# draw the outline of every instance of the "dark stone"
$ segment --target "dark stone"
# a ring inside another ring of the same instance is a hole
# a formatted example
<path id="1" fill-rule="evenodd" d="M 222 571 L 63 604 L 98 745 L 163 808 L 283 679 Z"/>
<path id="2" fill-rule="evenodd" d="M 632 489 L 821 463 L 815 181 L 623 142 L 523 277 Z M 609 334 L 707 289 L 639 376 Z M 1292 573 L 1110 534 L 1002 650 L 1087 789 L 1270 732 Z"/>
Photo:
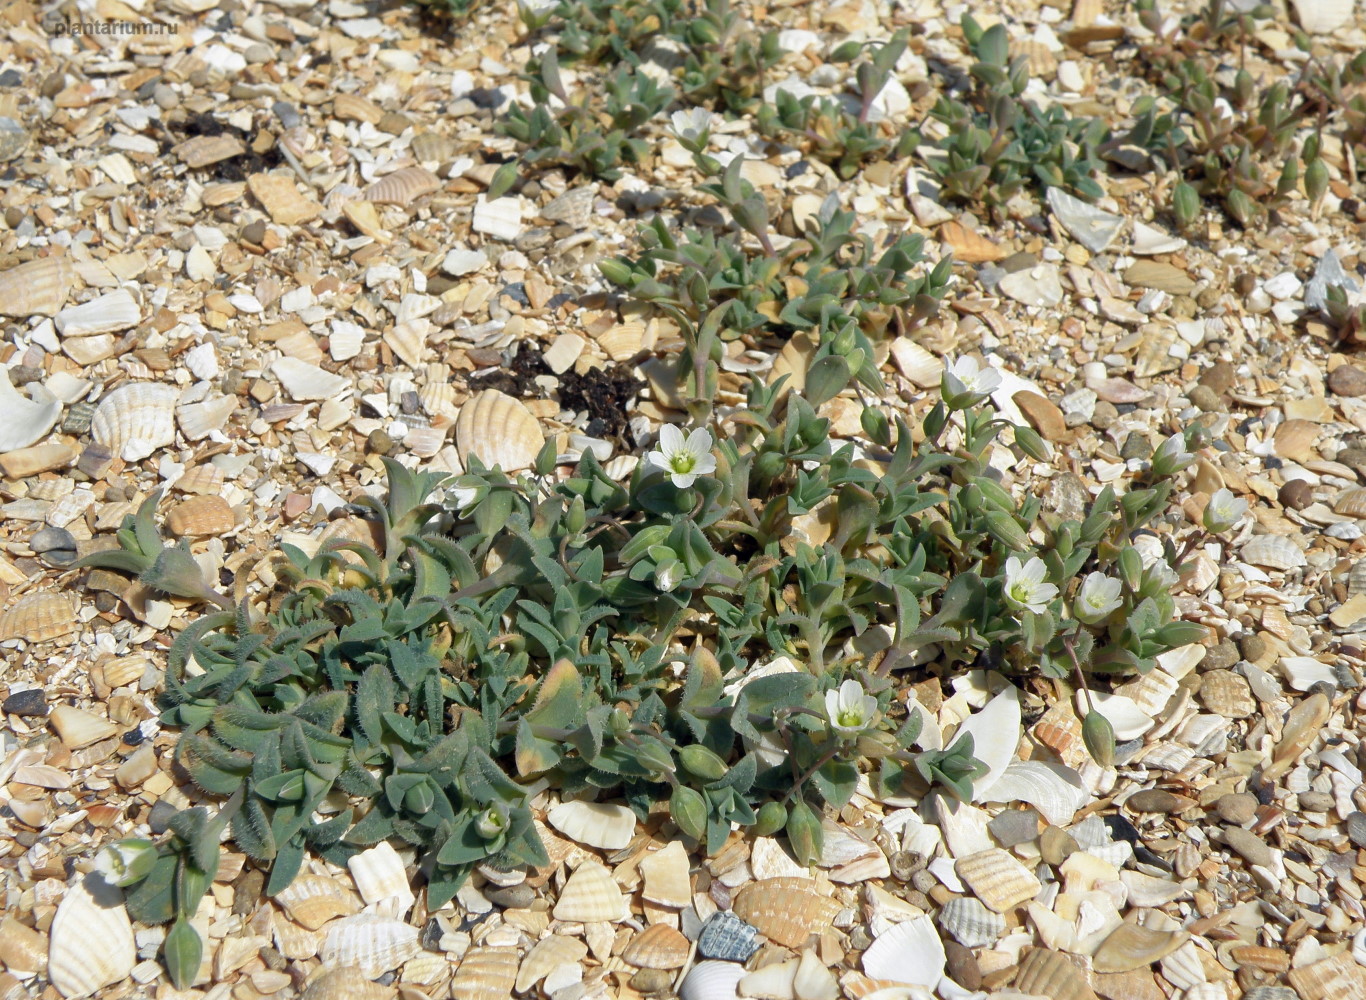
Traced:
<path id="1" fill-rule="evenodd" d="M 70 532 L 63 528 L 49 526 L 41 529 L 30 538 L 29 545 L 33 552 L 38 555 L 55 550 L 68 550 L 73 552 L 76 548 L 76 540 Z"/>
<path id="2" fill-rule="evenodd" d="M 946 939 L 944 946 L 949 978 L 967 990 L 975 991 L 980 988 L 982 981 L 982 974 L 972 951 L 956 941 Z"/>
<path id="3" fill-rule="evenodd" d="M 759 948 L 757 929 L 729 911 L 718 911 L 710 916 L 702 927 L 697 940 L 697 952 L 705 958 L 743 962 L 748 960 Z"/>
<path id="4" fill-rule="evenodd" d="M 0 72 L 0 87 L 17 87 L 23 85 L 23 75 L 16 70 L 12 68 Z"/>
<path id="5" fill-rule="evenodd" d="M 1039 814 L 1031 809 L 1008 809 L 1003 811 L 987 823 L 988 831 L 1004 849 L 1009 849 L 1019 844 L 1035 840 L 1039 835 Z"/>
<path id="6" fill-rule="evenodd" d="M 148 823 L 151 832 L 158 835 L 166 832 L 169 828 L 169 821 L 180 811 L 177 807 L 165 799 L 161 799 L 154 804 L 149 812 Z"/>
<path id="7" fill-rule="evenodd" d="M 508 887 L 485 887 L 483 893 L 488 900 L 496 905 L 509 909 L 525 909 L 530 907 L 536 897 L 534 888 L 524 883 Z"/>
<path id="8" fill-rule="evenodd" d="M 1366 371 L 1349 364 L 1337 366 L 1327 377 L 1327 387 L 1338 396 L 1355 397 L 1366 395 Z"/>
<path id="9" fill-rule="evenodd" d="M 1183 811 L 1192 802 L 1189 798 L 1161 789 L 1145 789 L 1134 794 L 1125 800 L 1125 805 L 1136 812 L 1145 813 L 1171 814 Z"/>
<path id="10" fill-rule="evenodd" d="M 1285 483 L 1278 492 L 1278 500 L 1283 507 L 1294 510 L 1301 510 L 1313 503 L 1313 487 L 1307 481 L 1296 479 Z"/>
<path id="11" fill-rule="evenodd" d="M 44 716 L 48 713 L 44 688 L 39 687 L 11 694 L 0 707 L 5 714 L 26 717 Z"/>
<path id="12" fill-rule="evenodd" d="M 1272 865 L 1274 858 L 1271 848 L 1263 838 L 1235 825 L 1222 831 L 1224 842 L 1230 849 L 1238 854 L 1250 865 L 1268 867 Z"/>
<path id="13" fill-rule="evenodd" d="M 1146 435 L 1141 432 L 1135 431 L 1128 435 L 1121 448 L 1121 458 L 1125 460 L 1144 460 L 1152 456 L 1152 446 Z"/>
<path id="14" fill-rule="evenodd" d="M 258 245 L 262 242 L 266 234 L 267 228 L 267 224 L 262 220 L 257 220 L 244 226 L 241 233 L 243 239 L 250 243 Z"/>

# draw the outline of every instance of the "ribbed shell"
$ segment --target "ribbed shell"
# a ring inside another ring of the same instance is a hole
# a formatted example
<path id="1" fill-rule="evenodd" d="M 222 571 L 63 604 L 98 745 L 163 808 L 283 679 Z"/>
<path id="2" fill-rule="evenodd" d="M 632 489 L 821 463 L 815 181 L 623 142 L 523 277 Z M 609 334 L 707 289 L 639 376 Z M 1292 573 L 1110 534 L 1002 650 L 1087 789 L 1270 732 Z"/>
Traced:
<path id="1" fill-rule="evenodd" d="M 21 264 L 0 274 L 0 315 L 19 318 L 35 315 L 54 316 L 62 309 L 74 286 L 76 273 L 73 263 L 67 257 L 47 257 Z"/>
<path id="2" fill-rule="evenodd" d="M 1254 565 L 1275 570 L 1288 571 L 1307 565 L 1306 556 L 1299 546 L 1285 536 L 1268 534 L 1253 537 L 1241 548 L 1240 555 L 1243 560 Z"/>
<path id="3" fill-rule="evenodd" d="M 829 895 L 822 892 L 814 880 L 791 877 L 779 877 L 756 881 L 745 885 L 734 898 L 732 909 L 737 915 L 774 941 L 791 948 L 803 947 L 809 935 L 829 926 L 840 909 L 839 904 Z"/>
<path id="4" fill-rule="evenodd" d="M 223 428 L 231 414 L 236 410 L 239 402 L 236 396 L 220 395 L 213 398 L 178 406 L 176 410 L 176 416 L 181 430 L 187 440 L 198 441 Z"/>
<path id="5" fill-rule="evenodd" d="M 624 918 L 626 911 L 626 899 L 608 869 L 600 864 L 589 862 L 581 865 L 568 879 L 553 910 L 555 919 L 580 922 L 619 921 Z"/>
<path id="6" fill-rule="evenodd" d="M 185 500 L 170 510 L 166 517 L 166 524 L 171 533 L 179 537 L 203 537 L 223 534 L 236 528 L 236 519 L 233 510 L 225 498 L 219 495 L 198 495 Z"/>
<path id="7" fill-rule="evenodd" d="M 1006 922 L 1003 916 L 988 909 L 980 900 L 970 897 L 955 897 L 945 901 L 937 917 L 939 925 L 962 945 L 969 948 L 983 947 L 994 943 L 1005 933 Z"/>
<path id="8" fill-rule="evenodd" d="M 95 442 L 129 462 L 140 461 L 159 449 L 173 443 L 175 438 L 174 411 L 180 392 L 176 387 L 157 383 L 140 382 L 125 385 L 113 391 L 100 402 L 92 418 L 91 432 Z"/>
<path id="9" fill-rule="evenodd" d="M 418 930 L 402 921 L 380 918 L 367 912 L 333 922 L 328 927 L 320 954 L 323 965 L 356 966 L 368 978 L 372 979 L 396 969 L 419 952 Z"/>
<path id="10" fill-rule="evenodd" d="M 117 289 L 87 302 L 61 310 L 55 318 L 54 322 L 59 332 L 66 337 L 77 337 L 124 331 L 136 325 L 141 320 L 141 308 L 130 292 L 125 289 Z"/>
<path id="11" fill-rule="evenodd" d="M 1022 993 L 1048 997 L 1054 1000 L 1096 1000 L 1096 995 L 1089 987 L 1082 972 L 1061 953 L 1036 948 L 1030 950 L 1021 962 L 1014 983 L 1015 989 Z"/>
<path id="12" fill-rule="evenodd" d="M 517 977 L 519 960 L 516 948 L 499 946 L 477 946 L 471 948 L 465 955 L 456 971 L 451 984 L 451 1000 L 508 1000 Z"/>
<path id="13" fill-rule="evenodd" d="M 31 642 L 43 642 L 65 637 L 76 630 L 75 610 L 69 598 L 60 594 L 47 592 L 29 594 L 21 598 L 8 608 L 0 612 L 0 641 L 11 639 L 21 639 Z"/>
<path id="14" fill-rule="evenodd" d="M 131 923 L 124 907 L 121 891 L 92 879 L 90 889 L 83 880 L 68 890 L 57 910 L 51 929 L 48 959 L 48 972 L 51 983 L 65 997 L 88 995 L 127 978 L 136 961 L 136 950 Z"/>
<path id="15" fill-rule="evenodd" d="M 544 443 L 544 436 L 536 419 L 521 402 L 497 390 L 488 389 L 473 397 L 462 406 L 456 422 L 457 447 L 462 460 L 468 468 L 468 456 L 475 455 L 488 467 L 499 465 L 504 472 L 515 472 L 530 468 Z"/>
<path id="16" fill-rule="evenodd" d="M 651 925 L 630 941 L 622 953 L 622 958 L 628 963 L 637 967 L 664 970 L 681 968 L 688 959 L 690 948 L 687 938 L 673 927 L 663 923 Z"/>
<path id="17" fill-rule="evenodd" d="M 407 167 L 391 173 L 369 185 L 365 191 L 365 199 L 373 203 L 382 204 L 390 204 L 406 207 L 420 197 L 441 189 L 441 180 L 430 171 L 422 167 Z"/>
<path id="18" fill-rule="evenodd" d="M 1041 883 L 1027 868 L 1006 851 L 994 848 L 958 859 L 955 864 L 956 873 L 988 908 L 998 913 L 1002 913 L 1021 903 L 1034 898 L 1041 889 Z"/>

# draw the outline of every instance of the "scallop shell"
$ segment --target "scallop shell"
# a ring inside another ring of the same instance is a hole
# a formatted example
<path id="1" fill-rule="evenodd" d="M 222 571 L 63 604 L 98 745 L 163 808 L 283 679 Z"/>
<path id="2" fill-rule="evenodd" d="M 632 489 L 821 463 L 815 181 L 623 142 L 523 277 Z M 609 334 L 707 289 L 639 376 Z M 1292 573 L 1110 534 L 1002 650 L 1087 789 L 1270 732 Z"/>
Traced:
<path id="1" fill-rule="evenodd" d="M 544 444 L 544 436 L 536 419 L 521 402 L 497 390 L 488 389 L 473 397 L 461 407 L 456 423 L 457 446 L 462 460 L 468 466 L 468 456 L 475 455 L 487 466 L 500 466 L 503 471 L 510 473 L 530 468 Z"/>
<path id="2" fill-rule="evenodd" d="M 939 926 L 965 947 L 974 948 L 987 946 L 995 943 L 1005 932 L 1006 922 L 1004 917 L 987 909 L 978 899 L 971 897 L 954 897 L 945 902 L 937 916 Z"/>
<path id="3" fill-rule="evenodd" d="M 0 613 L 0 640 L 21 639 L 31 642 L 45 642 L 64 637 L 75 631 L 77 623 L 74 609 L 71 600 L 64 595 L 48 592 L 28 594 Z"/>
<path id="4" fill-rule="evenodd" d="M 629 845 L 634 835 L 636 820 L 634 813 L 626 806 L 580 801 L 571 801 L 558 804 L 547 812 L 546 818 L 552 827 L 578 843 L 591 847 L 608 850 L 618 850 Z"/>
<path id="5" fill-rule="evenodd" d="M 596 187 L 589 186 L 571 189 L 556 197 L 540 210 L 539 215 L 545 220 L 564 223 L 577 230 L 587 228 L 596 196 Z"/>
<path id="6" fill-rule="evenodd" d="M 225 475 L 222 469 L 208 462 L 191 468 L 175 481 L 174 488 L 185 493 L 204 495 L 220 495 L 225 479 Z"/>
<path id="7" fill-rule="evenodd" d="M 891 926 L 879 936 L 865 952 L 862 959 L 864 973 L 876 979 L 922 986 L 933 989 L 942 977 L 946 963 L 946 956 L 942 942 L 929 915 L 921 915 Z"/>
<path id="8" fill-rule="evenodd" d="M 1253 565 L 1276 570 L 1288 571 L 1308 565 L 1305 554 L 1298 546 L 1286 536 L 1266 534 L 1253 537 L 1241 548 L 1240 555 L 1243 560 Z"/>
<path id="9" fill-rule="evenodd" d="M 519 960 L 516 947 L 476 946 L 466 952 L 452 980 L 451 989 L 452 1000 L 507 1000 L 510 996 L 517 977 Z"/>
<path id="10" fill-rule="evenodd" d="M 403 917 L 414 904 L 415 900 L 403 862 L 393 847 L 386 841 L 372 848 L 359 853 L 348 860 L 348 866 L 361 897 L 366 904 L 381 904 L 381 911 L 395 917 Z"/>
<path id="11" fill-rule="evenodd" d="M 1348 516 L 1359 518 L 1366 518 L 1366 489 L 1360 488 L 1355 488 L 1344 491 L 1337 496 L 1332 504 L 1334 512 Z"/>
<path id="12" fill-rule="evenodd" d="M 301 1000 L 392 1000 L 397 990 L 370 981 L 360 969 L 352 967 L 322 969 L 302 993 Z"/>
<path id="13" fill-rule="evenodd" d="M 747 974 L 743 966 L 733 962 L 715 961 L 704 961 L 694 966 L 684 979 L 679 989 L 679 1000 L 736 1000 L 738 984 Z"/>
<path id="14" fill-rule="evenodd" d="M 642 348 L 644 341 L 645 325 L 639 322 L 634 321 L 615 325 L 596 337 L 597 342 L 613 361 L 625 361 L 635 356 Z"/>
<path id="15" fill-rule="evenodd" d="M 577 965 L 588 955 L 587 945 L 579 939 L 556 934 L 552 934 L 536 942 L 522 961 L 516 977 L 515 990 L 519 993 L 526 993 L 557 967 L 564 965 Z"/>
<path id="16" fill-rule="evenodd" d="M 719 911 L 712 914 L 704 923 L 697 939 L 698 953 L 706 958 L 742 962 L 746 962 L 759 948 L 757 929 L 729 911 Z"/>
<path id="17" fill-rule="evenodd" d="M 803 947 L 809 936 L 829 926 L 840 909 L 839 905 L 828 893 L 823 893 L 814 880 L 790 877 L 777 877 L 748 883 L 736 895 L 732 906 L 734 913 L 774 941 L 791 948 Z"/>
<path id="18" fill-rule="evenodd" d="M 361 908 L 360 899 L 334 879 L 319 876 L 305 875 L 298 877 L 284 890 L 274 897 L 275 902 L 282 906 L 293 921 L 310 931 L 317 930 L 334 918 L 356 914 Z"/>
<path id="19" fill-rule="evenodd" d="M 644 932 L 633 938 L 622 952 L 622 958 L 628 963 L 637 967 L 664 970 L 681 968 L 688 960 L 691 949 L 688 939 L 676 929 L 666 924 L 658 923 L 647 927 Z"/>
<path id="20" fill-rule="evenodd" d="M 12 387 L 7 370 L 0 370 L 0 409 L 7 417 L 0 425 L 0 453 L 29 447 L 45 437 L 56 423 L 62 411 L 62 403 L 42 385 L 30 383 L 29 396 L 25 396 Z"/>
<path id="21" fill-rule="evenodd" d="M 418 940 L 419 930 L 403 922 L 364 913 L 334 921 L 329 926 L 319 955 L 324 965 L 355 966 L 368 978 L 373 979 L 397 968 L 420 951 Z"/>
<path id="22" fill-rule="evenodd" d="M 664 907 L 682 909 L 691 904 L 691 890 L 690 867 L 687 852 L 679 841 L 671 841 L 664 848 L 645 857 L 637 866 L 643 878 L 642 900 Z"/>
<path id="23" fill-rule="evenodd" d="M 1034 898 L 1041 890 L 1041 883 L 1027 868 L 1006 851 L 993 848 L 958 859 L 955 863 L 955 873 L 990 910 L 1001 914 L 1021 903 Z"/>
<path id="24" fill-rule="evenodd" d="M 436 133 L 425 133 L 414 136 L 410 147 L 416 159 L 424 163 L 440 163 L 451 158 L 455 155 L 457 145 L 453 138 Z"/>
<path id="25" fill-rule="evenodd" d="M 1020 993 L 1051 998 L 1051 1000 L 1097 1000 L 1096 995 L 1087 984 L 1084 974 L 1061 953 L 1035 948 L 1028 951 L 1021 962 L 1014 983 L 1014 988 Z"/>
<path id="26" fill-rule="evenodd" d="M 92 419 L 91 430 L 95 442 L 128 462 L 141 461 L 159 448 L 173 443 L 175 438 L 174 411 L 180 392 L 177 388 L 164 384 L 140 382 L 125 385 L 113 391 L 100 402 Z"/>
<path id="27" fill-rule="evenodd" d="M 48 976 L 53 986 L 65 997 L 88 995 L 127 978 L 136 961 L 136 950 L 131 923 L 124 907 L 122 891 L 92 877 L 88 877 L 68 889 L 59 906 L 51 927 L 48 960 Z"/>
<path id="28" fill-rule="evenodd" d="M 48 257 L 21 264 L 0 274 L 0 315 L 18 318 L 24 318 L 34 315 L 55 316 L 60 312 L 74 285 L 76 273 L 73 263 L 67 257 Z"/>
<path id="29" fill-rule="evenodd" d="M 81 337 L 122 331 L 137 325 L 141 318 L 141 308 L 128 290 L 121 288 L 98 297 L 88 302 L 61 310 L 56 316 L 54 322 L 59 332 L 66 337 Z"/>
<path id="30" fill-rule="evenodd" d="M 231 414 L 235 411 L 238 405 L 238 397 L 228 395 L 219 395 L 210 399 L 178 406 L 176 410 L 176 417 L 181 431 L 189 441 L 198 441 L 223 428 Z"/>
<path id="31" fill-rule="evenodd" d="M 391 173 L 369 185 L 365 190 L 365 199 L 373 203 L 397 205 L 405 208 L 417 199 L 440 189 L 443 183 L 435 174 L 423 167 L 407 167 Z"/>
<path id="32" fill-rule="evenodd" d="M 608 869 L 600 864 L 588 862 L 581 865 L 568 879 L 553 910 L 555 919 L 586 922 L 605 921 L 620 921 L 626 917 L 626 899 Z"/>
<path id="33" fill-rule="evenodd" d="M 236 528 L 236 517 L 226 499 L 219 495 L 201 495 L 188 498 L 171 509 L 166 516 L 166 525 L 169 531 L 178 537 L 204 537 L 224 534 Z"/>

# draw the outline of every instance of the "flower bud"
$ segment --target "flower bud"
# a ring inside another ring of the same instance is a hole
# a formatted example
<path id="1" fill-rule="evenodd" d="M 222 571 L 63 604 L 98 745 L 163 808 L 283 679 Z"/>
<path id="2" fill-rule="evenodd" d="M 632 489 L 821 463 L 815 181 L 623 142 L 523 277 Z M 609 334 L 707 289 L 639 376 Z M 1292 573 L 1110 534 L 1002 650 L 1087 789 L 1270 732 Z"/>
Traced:
<path id="1" fill-rule="evenodd" d="M 693 744 L 682 748 L 679 752 L 679 762 L 687 772 L 705 781 L 715 781 L 724 777 L 728 769 L 723 759 L 711 750 L 699 744 Z"/>
<path id="2" fill-rule="evenodd" d="M 1307 167 L 1304 178 L 1306 194 L 1310 201 L 1316 203 L 1323 198 L 1328 189 L 1329 177 L 1327 166 L 1321 158 L 1315 158 Z"/>
<path id="3" fill-rule="evenodd" d="M 485 840 L 495 840 L 505 832 L 507 825 L 507 816 L 496 804 L 481 812 L 475 821 L 475 830 L 478 835 Z"/>
<path id="4" fill-rule="evenodd" d="M 1185 228 L 1193 224 L 1199 216 L 1200 210 L 1200 198 L 1195 188 L 1188 183 L 1183 181 L 1178 183 L 1173 192 L 1173 210 L 1179 226 Z"/>
<path id="5" fill-rule="evenodd" d="M 1117 560 L 1119 573 L 1126 586 L 1132 591 L 1137 591 L 1141 585 L 1143 568 L 1141 555 L 1135 547 L 1127 546 L 1119 552 Z"/>
<path id="6" fill-rule="evenodd" d="M 756 821 L 750 830 L 755 837 L 766 837 L 771 836 L 782 830 L 788 819 L 787 808 L 780 802 L 773 799 L 763 804 L 758 811 Z"/>
<path id="7" fill-rule="evenodd" d="M 163 951 L 166 967 L 173 985 L 179 990 L 188 990 L 197 975 L 203 953 L 203 943 L 198 933 L 185 917 L 181 916 L 175 922 L 164 941 Z"/>
<path id="8" fill-rule="evenodd" d="M 604 278 L 612 284 L 625 287 L 629 287 L 632 276 L 632 269 L 627 263 L 614 259 L 597 261 L 598 269 Z"/>
<path id="9" fill-rule="evenodd" d="M 675 788 L 669 802 L 670 815 L 683 834 L 698 841 L 705 839 L 708 808 L 704 797 L 696 790 L 680 785 Z"/>
<path id="10" fill-rule="evenodd" d="M 786 825 L 786 831 L 794 856 L 799 864 L 809 867 L 819 861 L 823 844 L 823 839 L 819 816 L 813 808 L 804 801 L 799 800 L 794 802 L 789 812 Z"/>
<path id="11" fill-rule="evenodd" d="M 1092 711 L 1084 719 L 1082 729 L 1084 743 L 1095 763 L 1104 768 L 1113 766 L 1115 751 L 1115 736 L 1112 724 L 1107 718 L 1096 711 Z"/>

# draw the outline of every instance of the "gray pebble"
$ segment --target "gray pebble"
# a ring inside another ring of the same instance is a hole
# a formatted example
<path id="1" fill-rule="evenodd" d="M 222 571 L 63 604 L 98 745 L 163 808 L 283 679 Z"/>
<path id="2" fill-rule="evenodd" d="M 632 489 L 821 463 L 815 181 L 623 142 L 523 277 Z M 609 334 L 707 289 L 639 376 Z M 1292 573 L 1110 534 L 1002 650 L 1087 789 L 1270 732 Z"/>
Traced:
<path id="1" fill-rule="evenodd" d="M 510 909 L 524 909 L 529 908 L 535 898 L 535 890 L 524 882 L 517 885 L 502 888 L 486 887 L 482 890 L 483 895 L 491 902 L 499 906 Z"/>
<path id="2" fill-rule="evenodd" d="M 1070 833 L 1057 827 L 1050 826 L 1045 828 L 1040 838 L 1040 853 L 1042 858 L 1046 863 L 1055 867 L 1062 864 L 1071 854 L 1077 852 L 1080 848 L 1078 842 Z"/>
<path id="3" fill-rule="evenodd" d="M 1118 420 L 1119 414 L 1117 408 L 1110 402 L 1101 399 L 1096 404 L 1089 423 L 1096 429 L 1102 431 L 1108 430 Z"/>
<path id="4" fill-rule="evenodd" d="M 1248 635 L 1238 640 L 1239 651 L 1243 659 L 1254 662 L 1259 661 L 1266 653 L 1266 642 L 1255 635 Z"/>
<path id="5" fill-rule="evenodd" d="M 1348 835 L 1353 845 L 1359 848 L 1366 848 L 1366 813 L 1356 811 L 1348 815 L 1346 822 Z"/>
<path id="6" fill-rule="evenodd" d="M 46 696 L 43 688 L 39 687 L 15 693 L 6 698 L 0 708 L 6 714 L 27 717 L 43 716 L 47 714 Z"/>
<path id="7" fill-rule="evenodd" d="M 160 799 L 152 807 L 148 816 L 148 824 L 153 834 L 162 834 L 169 828 L 169 821 L 179 810 L 177 806 L 164 799 Z"/>
<path id="8" fill-rule="evenodd" d="M 1207 671 L 1226 669 L 1237 663 L 1240 658 L 1239 650 L 1233 642 L 1227 639 L 1223 639 L 1216 645 L 1208 649 L 1200 664 L 1200 670 Z"/>
<path id="9" fill-rule="evenodd" d="M 988 831 L 1004 849 L 1008 849 L 1018 844 L 1031 841 L 1039 836 L 1039 816 L 1035 811 L 1028 809 L 1006 809 L 988 822 Z"/>
<path id="10" fill-rule="evenodd" d="M 153 90 L 153 101 L 161 110 L 172 110 L 178 107 L 180 103 L 180 98 L 177 92 L 170 86 L 166 84 L 158 84 Z"/>
<path id="11" fill-rule="evenodd" d="M 261 65 L 271 62 L 275 55 L 274 49 L 270 45 L 263 43 L 254 43 L 246 48 L 243 54 L 248 64 Z"/>
<path id="12" fill-rule="evenodd" d="M 1145 460 L 1152 454 L 1152 445 L 1145 434 L 1136 431 L 1130 433 L 1121 447 L 1121 458 L 1125 460 Z"/>
<path id="13" fill-rule="evenodd" d="M 1223 822 L 1238 826 L 1251 821 L 1255 815 L 1258 804 L 1256 797 L 1248 793 L 1232 793 L 1221 796 L 1214 804 L 1215 812 Z"/>
<path id="14" fill-rule="evenodd" d="M 63 528 L 48 526 L 36 532 L 31 538 L 29 544 L 33 552 L 39 555 L 54 550 L 76 550 L 76 540 L 70 532 Z"/>
<path id="15" fill-rule="evenodd" d="M 1303 810 L 1313 812 L 1326 812 L 1332 808 L 1334 800 L 1329 793 L 1309 791 L 1300 793 L 1298 797 L 1299 807 Z"/>
<path id="16" fill-rule="evenodd" d="M 1239 855 L 1250 865 L 1269 867 L 1273 864 L 1274 857 L 1271 847 L 1260 837 L 1240 827 L 1229 827 L 1223 831 L 1224 842 L 1228 847 Z"/>

